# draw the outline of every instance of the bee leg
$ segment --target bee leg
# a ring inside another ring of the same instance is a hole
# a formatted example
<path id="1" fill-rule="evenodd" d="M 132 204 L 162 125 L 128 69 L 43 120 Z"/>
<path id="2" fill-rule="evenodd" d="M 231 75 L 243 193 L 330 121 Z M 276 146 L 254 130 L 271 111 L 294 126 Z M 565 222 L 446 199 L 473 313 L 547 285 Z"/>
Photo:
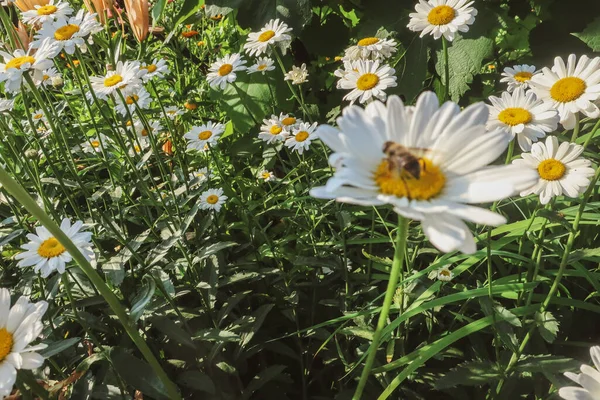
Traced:
<path id="1" fill-rule="evenodd" d="M 419 158 L 419 163 L 421 166 L 422 171 L 426 171 L 426 163 L 424 159 L 423 158 Z"/>
<path id="2" fill-rule="evenodd" d="M 405 179 L 406 178 L 402 178 L 402 181 L 405 187 L 406 192 L 407 196 L 406 196 L 409 200 L 413 198 L 412 197 L 410 193 L 409 187 Z"/>

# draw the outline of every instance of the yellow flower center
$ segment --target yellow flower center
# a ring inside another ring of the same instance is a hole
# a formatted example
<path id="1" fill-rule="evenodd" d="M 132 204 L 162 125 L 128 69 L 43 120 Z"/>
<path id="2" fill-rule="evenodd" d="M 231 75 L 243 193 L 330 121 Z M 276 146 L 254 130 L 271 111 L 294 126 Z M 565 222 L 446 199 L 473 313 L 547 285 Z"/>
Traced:
<path id="1" fill-rule="evenodd" d="M 295 124 L 296 122 L 296 118 L 292 117 L 286 117 L 280 122 L 285 126 L 290 126 Z"/>
<path id="2" fill-rule="evenodd" d="M 42 80 L 45 81 L 49 79 L 51 77 L 48 75 L 43 75 L 43 76 Z"/>
<path id="3" fill-rule="evenodd" d="M 273 125 L 270 129 L 270 133 L 274 135 L 280 134 L 282 132 L 283 128 L 277 125 Z"/>
<path id="4" fill-rule="evenodd" d="M 566 103 L 578 99 L 585 91 L 587 87 L 586 83 L 581 79 L 577 77 L 567 77 L 561 79 L 554 83 L 554 84 L 550 90 L 550 94 L 553 99 L 559 102 Z"/>
<path id="5" fill-rule="evenodd" d="M 37 9 L 37 14 L 41 16 L 44 15 L 50 15 L 57 11 L 57 7 L 53 5 L 45 5 Z"/>
<path id="6" fill-rule="evenodd" d="M 299 131 L 295 136 L 295 140 L 298 142 L 302 142 L 306 140 L 309 136 L 309 133 L 306 131 Z"/>
<path id="7" fill-rule="evenodd" d="M 378 43 L 380 40 L 379 38 L 373 37 L 366 37 L 368 38 L 364 38 L 358 41 L 358 46 L 362 46 L 364 47 Z"/>
<path id="8" fill-rule="evenodd" d="M 514 108 L 507 108 L 502 111 L 498 114 L 498 119 L 505 124 L 511 126 L 515 126 L 521 124 L 526 124 L 532 121 L 532 116 L 529 111 L 519 107 Z"/>
<path id="9" fill-rule="evenodd" d="M 219 68 L 218 72 L 219 76 L 224 76 L 229 74 L 233 70 L 233 66 L 230 64 L 224 64 Z"/>
<path id="10" fill-rule="evenodd" d="M 267 30 L 259 35 L 258 40 L 260 42 L 266 42 L 275 36 L 275 32 L 271 30 Z"/>
<path id="11" fill-rule="evenodd" d="M 109 77 L 104 80 L 104 86 L 107 87 L 112 87 L 123 81 L 122 75 L 116 74 Z"/>
<path id="12" fill-rule="evenodd" d="M 141 67 L 141 69 L 145 69 L 149 72 L 147 73 L 152 73 L 156 71 L 157 70 L 157 66 L 155 64 L 151 64 L 146 66 Z"/>
<path id="13" fill-rule="evenodd" d="M 450 277 L 451 275 L 450 271 L 444 269 L 439 271 L 439 275 L 446 277 Z"/>
<path id="14" fill-rule="evenodd" d="M 34 120 L 35 118 L 35 120 L 43 118 L 43 114 L 39 113 L 37 115 L 36 113 L 33 117 Z"/>
<path id="15" fill-rule="evenodd" d="M 532 78 L 533 74 L 531 72 L 527 72 L 523 71 L 521 72 L 519 72 L 514 75 L 514 79 L 519 82 L 523 83 L 528 81 Z"/>
<path id="16" fill-rule="evenodd" d="M 546 159 L 539 164 L 537 169 L 539 174 L 542 179 L 550 181 L 558 180 L 562 178 L 566 172 L 566 166 L 561 162 L 555 159 Z"/>
<path id="17" fill-rule="evenodd" d="M 11 68 L 16 68 L 18 69 L 23 65 L 27 63 L 33 64 L 35 62 L 35 58 L 31 56 L 22 56 L 20 57 L 16 57 L 6 63 L 5 67 L 5 71 Z"/>
<path id="18" fill-rule="evenodd" d="M 374 180 L 379 187 L 381 193 L 401 197 L 406 197 L 412 200 L 428 200 L 436 196 L 441 192 L 445 185 L 446 179 L 442 171 L 427 158 L 420 158 L 421 169 L 419 180 L 404 170 L 400 174 L 396 169 L 390 168 L 388 160 L 384 159 L 379 165 L 374 175 Z"/>
<path id="19" fill-rule="evenodd" d="M 266 180 L 266 179 L 270 178 L 271 174 L 268 172 L 263 172 L 261 176 L 262 176 L 262 178 Z"/>
<path id="20" fill-rule="evenodd" d="M 364 91 L 369 90 L 375 87 L 379 82 L 379 78 L 376 74 L 370 73 L 366 73 L 364 74 L 358 78 L 357 83 L 357 88 L 360 90 Z"/>
<path id="21" fill-rule="evenodd" d="M 97 140 L 93 140 L 92 142 L 91 140 L 91 145 L 92 147 L 96 148 L 100 146 L 100 142 Z"/>
<path id="22" fill-rule="evenodd" d="M 427 18 L 429 23 L 433 25 L 445 25 L 451 22 L 455 17 L 455 11 L 452 7 L 445 5 L 439 5 L 441 6 L 434 7 L 429 13 Z"/>
<path id="23" fill-rule="evenodd" d="M 69 24 L 64 26 L 57 29 L 54 34 L 54 38 L 57 40 L 66 40 L 70 39 L 73 35 L 74 34 L 80 30 L 79 26 L 73 24 Z"/>
<path id="24" fill-rule="evenodd" d="M 6 330 L 6 328 L 2 328 L 0 331 L 0 362 L 2 362 L 11 351 L 13 346 L 13 337 L 11 333 Z"/>
<path id="25" fill-rule="evenodd" d="M 139 96 L 136 95 L 126 96 L 126 104 L 131 105 L 138 101 L 139 100 Z"/>
<path id="26" fill-rule="evenodd" d="M 266 64 L 262 64 L 258 66 L 257 69 L 257 70 L 262 71 L 266 69 L 267 67 L 267 65 Z"/>
<path id="27" fill-rule="evenodd" d="M 146 136 L 148 135 L 148 132 L 145 128 L 141 130 L 140 134 L 145 137 Z"/>
<path id="28" fill-rule="evenodd" d="M 66 251 L 65 247 L 54 237 L 49 237 L 51 238 L 45 240 L 39 247 L 37 251 L 39 255 L 44 258 L 52 258 L 56 257 L 60 255 Z"/>
<path id="29" fill-rule="evenodd" d="M 216 204 L 218 202 L 219 198 L 217 195 L 211 194 L 206 198 L 206 202 L 210 204 Z"/>
<path id="30" fill-rule="evenodd" d="M 198 138 L 201 140 L 205 140 L 209 139 L 212 135 L 212 133 L 210 130 L 206 130 L 199 133 Z"/>

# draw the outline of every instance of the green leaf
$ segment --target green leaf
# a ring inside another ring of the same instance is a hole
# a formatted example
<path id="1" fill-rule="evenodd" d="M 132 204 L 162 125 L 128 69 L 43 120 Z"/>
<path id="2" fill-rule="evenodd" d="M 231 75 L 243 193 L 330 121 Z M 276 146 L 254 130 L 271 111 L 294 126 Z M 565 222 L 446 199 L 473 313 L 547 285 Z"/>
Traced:
<path id="1" fill-rule="evenodd" d="M 145 362 L 133 356 L 121 348 L 115 347 L 110 352 L 110 357 L 114 368 L 124 381 L 134 388 L 140 391 L 145 395 L 158 400 L 169 400 L 170 398 L 167 391 L 162 382 L 151 367 Z"/>
<path id="2" fill-rule="evenodd" d="M 371 329 L 364 328 L 353 326 L 349 327 L 347 327 L 340 330 L 340 333 L 350 336 L 355 336 L 372 341 L 373 339 L 374 331 Z"/>
<path id="3" fill-rule="evenodd" d="M 493 40 L 485 37 L 481 37 L 476 39 L 467 39 L 457 38 L 448 50 L 449 60 L 449 66 L 450 86 L 449 90 L 452 100 L 457 101 L 469 89 L 469 85 L 473 80 L 474 76 L 479 73 L 484 60 L 492 55 L 493 49 Z M 444 58 L 441 50 L 437 54 L 436 71 L 441 78 L 444 85 Z"/>
<path id="4" fill-rule="evenodd" d="M 174 26 L 177 27 L 181 24 L 185 23 L 185 21 L 199 10 L 204 3 L 204 0 L 185 0 L 178 14 L 174 19 L 175 21 Z M 173 29 L 173 31 L 166 40 L 167 42 L 173 34 L 173 33 L 177 32 L 177 29 Z"/>
<path id="5" fill-rule="evenodd" d="M 151 232 L 150 228 L 138 235 L 132 240 L 128 242 L 129 247 L 125 247 L 109 260 L 102 265 L 102 269 L 113 284 L 119 286 L 122 282 L 125 276 L 124 266 L 130 259 L 133 255 L 132 250 L 136 252 L 145 241 Z"/>
<path id="6" fill-rule="evenodd" d="M 413 40 L 407 49 L 402 60 L 395 66 L 398 77 L 398 86 L 397 91 L 404 96 L 408 104 L 412 104 L 414 100 L 423 89 L 423 82 L 427 76 L 427 65 L 429 58 L 429 49 L 425 40 Z"/>
<path id="7" fill-rule="evenodd" d="M 254 392 L 258 390 L 268 382 L 273 379 L 280 376 L 286 367 L 282 365 L 274 365 L 269 367 L 257 374 L 243 391 L 241 399 L 246 400 L 250 398 Z"/>
<path id="8" fill-rule="evenodd" d="M 194 340 L 213 341 L 220 342 L 224 342 L 239 341 L 239 337 L 236 333 L 226 330 L 212 329 L 202 329 L 194 336 Z"/>
<path id="9" fill-rule="evenodd" d="M 600 51 L 600 17 L 599 17 L 590 22 L 582 32 L 578 33 L 572 33 L 572 35 L 577 37 L 585 43 L 595 52 Z"/>
<path id="10" fill-rule="evenodd" d="M 559 323 L 550 312 L 547 311 L 542 313 L 537 312 L 534 319 L 538 327 L 538 330 L 543 339 L 549 343 L 554 342 L 559 331 Z"/>
<path id="11" fill-rule="evenodd" d="M 570 358 L 550 355 L 528 355 L 519 360 L 515 366 L 515 370 L 520 372 L 555 373 L 553 374 L 560 373 L 570 370 L 577 369 L 581 364 L 581 362 Z"/>
<path id="12" fill-rule="evenodd" d="M 447 372 L 436 381 L 435 385 L 435 389 L 439 390 L 454 387 L 459 385 L 472 386 L 477 386 L 491 383 L 499 380 L 502 376 L 502 371 L 499 370 L 497 364 L 490 361 L 470 361 L 459 365 L 459 366 Z"/>
<path id="13" fill-rule="evenodd" d="M 311 21 L 312 13 L 309 0 L 244 0 L 240 5 L 238 15 L 238 22 L 242 27 L 257 30 L 264 26 L 269 20 L 279 18 L 293 28 L 294 34 L 299 35 L 303 27 Z"/>
<path id="14" fill-rule="evenodd" d="M 163 316 L 156 316 L 151 318 L 153 326 L 164 334 L 170 339 L 177 343 L 184 345 L 192 349 L 196 349 L 196 346 L 193 341 L 190 335 L 178 325 L 173 321 L 167 317 Z"/>
<path id="15" fill-rule="evenodd" d="M 183 372 L 177 379 L 177 383 L 185 387 L 189 388 L 193 390 L 200 391 L 214 395 L 216 392 L 215 386 L 213 382 L 209 376 L 199 371 L 192 370 Z"/>
<path id="16" fill-rule="evenodd" d="M 571 264 L 582 259 L 585 259 L 595 257 L 600 257 L 600 248 L 588 248 L 586 249 L 581 249 L 571 252 L 568 259 L 568 263 Z"/>
<path id="17" fill-rule="evenodd" d="M 71 338 L 55 342 L 48 344 L 48 347 L 37 352 L 45 358 L 49 358 L 55 355 L 60 353 L 65 350 L 74 346 L 82 339 L 78 337 Z"/>
<path id="18" fill-rule="evenodd" d="M 274 306 L 274 304 L 265 304 L 260 307 L 254 312 L 252 314 L 255 319 L 249 332 L 245 332 L 241 335 L 240 346 L 241 348 L 247 345 L 258 331 L 264 322 L 267 315 L 271 310 Z"/>
<path id="19" fill-rule="evenodd" d="M 152 8 L 151 14 L 152 20 L 152 26 L 154 26 L 159 22 L 163 12 L 168 1 L 164 0 L 157 0 L 154 4 Z"/>
<path id="20" fill-rule="evenodd" d="M 144 311 L 147 305 L 155 294 L 156 284 L 154 280 L 151 276 L 146 275 L 142 278 L 143 284 L 138 291 L 132 301 L 132 305 L 130 311 L 130 318 L 135 322 L 140 318 Z"/>

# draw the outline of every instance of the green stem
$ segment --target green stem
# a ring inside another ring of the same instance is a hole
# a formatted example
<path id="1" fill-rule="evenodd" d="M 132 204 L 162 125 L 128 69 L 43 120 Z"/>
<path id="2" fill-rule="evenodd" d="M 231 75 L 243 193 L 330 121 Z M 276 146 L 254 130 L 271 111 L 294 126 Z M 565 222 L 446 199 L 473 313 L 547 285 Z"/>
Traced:
<path id="1" fill-rule="evenodd" d="M 383 330 L 387 323 L 388 316 L 399 279 L 402 273 L 402 268 L 404 260 L 405 249 L 408 232 L 408 220 L 402 216 L 398 216 L 398 228 L 394 257 L 382 308 L 380 312 L 376 330 L 371 345 L 369 346 L 367 359 L 364 367 L 356 390 L 352 400 L 360 400 L 372 368 L 376 356 Z"/>
<path id="2" fill-rule="evenodd" d="M 576 138 L 577 140 L 580 130 L 580 119 L 579 114 L 575 114 L 576 123 L 574 129 L 573 128 L 573 133 L 571 141 L 572 143 L 576 143 Z"/>
<path id="3" fill-rule="evenodd" d="M 39 220 L 42 225 L 47 228 L 54 237 L 62 244 L 101 294 L 117 317 L 128 334 L 164 385 L 171 399 L 182 400 L 177 388 L 169 378 L 129 317 L 118 299 L 77 247 L 52 219 L 43 211 L 21 185 L 14 180 L 4 169 L 0 167 L 0 184 L 35 217 Z"/>
<path id="4" fill-rule="evenodd" d="M 444 61 L 444 92 L 443 101 L 447 101 L 449 98 L 449 78 L 450 80 L 449 71 L 449 66 L 448 43 L 446 38 L 442 35 L 442 45 Z"/>

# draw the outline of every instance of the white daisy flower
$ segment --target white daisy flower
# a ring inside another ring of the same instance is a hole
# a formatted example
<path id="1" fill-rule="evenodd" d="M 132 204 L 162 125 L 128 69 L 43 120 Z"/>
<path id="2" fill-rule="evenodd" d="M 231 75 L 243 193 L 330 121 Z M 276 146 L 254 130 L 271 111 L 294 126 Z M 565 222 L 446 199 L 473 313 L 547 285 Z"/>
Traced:
<path id="1" fill-rule="evenodd" d="M 165 108 L 165 113 L 167 117 L 171 120 L 173 120 L 177 117 L 184 114 L 184 111 L 179 108 L 180 107 L 174 106 L 170 106 Z"/>
<path id="2" fill-rule="evenodd" d="M 292 70 L 288 71 L 284 76 L 284 80 L 291 80 L 293 85 L 299 85 L 308 81 L 307 79 L 309 75 L 305 63 L 303 63 L 300 67 L 292 66 Z"/>
<path id="3" fill-rule="evenodd" d="M 42 123 L 47 126 L 48 122 L 47 118 L 45 115 L 42 109 L 39 109 L 37 110 L 31 114 L 31 118 L 36 127 L 39 123 Z"/>
<path id="4" fill-rule="evenodd" d="M 261 57 L 257 59 L 255 64 L 249 67 L 248 66 L 247 73 L 250 74 L 260 72 L 264 75 L 266 71 L 271 71 L 275 69 L 274 62 L 273 60 L 267 57 Z"/>
<path id="5" fill-rule="evenodd" d="M 264 170 L 260 172 L 259 177 L 261 179 L 265 182 L 268 182 L 276 180 L 276 176 L 273 173 L 273 172 L 266 170 Z"/>
<path id="6" fill-rule="evenodd" d="M 170 73 L 166 60 L 162 59 L 158 60 L 156 58 L 149 64 L 144 63 L 139 67 L 148 73 L 142 76 L 143 81 L 147 82 L 156 77 L 156 78 L 163 79 L 165 75 Z"/>
<path id="7" fill-rule="evenodd" d="M 284 130 L 285 131 L 289 134 L 291 134 L 292 130 L 296 127 L 303 122 L 300 118 L 297 118 L 291 115 L 287 114 L 280 113 L 279 120 L 280 123 Z"/>
<path id="8" fill-rule="evenodd" d="M 220 189 L 210 189 L 202 193 L 200 197 L 200 208 L 205 210 L 209 209 L 213 209 L 218 212 L 227 199 L 227 196 L 225 196 L 223 190 L 219 188 Z"/>
<path id="9" fill-rule="evenodd" d="M 40 45 L 36 52 L 30 45 L 27 53 L 20 49 L 15 50 L 13 54 L 11 54 L 0 50 L 0 55 L 5 60 L 0 63 L 0 82 L 5 82 L 5 90 L 9 92 L 19 92 L 22 81 L 22 76 L 24 72 L 29 72 L 34 81 L 40 81 L 43 75 L 43 71 L 53 66 L 52 59 L 59 53 L 60 47 L 49 39 L 45 39 Z"/>
<path id="10" fill-rule="evenodd" d="M 421 31 L 420 38 L 430 33 L 437 41 L 442 35 L 449 41 L 454 40 L 456 32 L 467 32 L 470 26 L 474 21 L 477 14 L 477 10 L 471 6 L 475 1 L 463 0 L 419 0 L 419 2 L 415 7 L 417 13 L 409 13 L 410 19 L 408 28 L 413 31 Z"/>
<path id="11" fill-rule="evenodd" d="M 146 126 L 143 122 L 139 120 L 134 120 L 134 128 L 137 135 L 141 138 L 145 138 L 149 135 L 153 135 L 155 136 L 159 134 L 163 129 L 163 128 L 159 121 L 148 121 Z"/>
<path id="12" fill-rule="evenodd" d="M 94 76 L 90 77 L 91 86 L 98 98 L 105 99 L 110 95 L 114 95 L 117 90 L 121 90 L 124 97 L 136 91 L 142 84 L 141 77 L 147 72 L 144 70 L 140 70 L 139 61 L 127 61 L 125 62 L 119 61 L 114 70 L 108 71 L 105 76 L 101 77 Z"/>
<path id="13" fill-rule="evenodd" d="M 566 400 L 597 400 L 600 396 L 600 346 L 594 346 L 590 348 L 590 353 L 594 367 L 584 364 L 583 363 L 580 367 L 581 374 L 569 372 L 564 373 L 565 376 L 582 387 L 570 386 L 560 388 L 558 393 L 560 397 Z"/>
<path id="14" fill-rule="evenodd" d="M 531 79 L 536 73 L 536 67 L 532 65 L 522 64 L 524 65 L 516 65 L 512 67 L 506 67 L 501 75 L 503 78 L 499 81 L 507 83 L 508 87 L 508 92 L 513 92 L 516 88 L 529 89 L 530 87 Z"/>
<path id="15" fill-rule="evenodd" d="M 523 88 L 518 88 L 511 94 L 507 92 L 502 93 L 501 98 L 490 96 L 489 99 L 492 105 L 488 107 L 490 112 L 490 116 L 487 126 L 490 131 L 499 128 L 503 128 L 509 131 L 514 139 L 516 135 L 520 148 L 524 151 L 529 151 L 533 142 L 537 142 L 539 138 L 545 137 L 547 133 L 555 131 L 557 127 L 559 118 L 556 110 L 552 108 L 551 104 L 538 100 L 536 94 L 530 91 L 526 93 Z"/>
<path id="16" fill-rule="evenodd" d="M 31 47 L 36 48 L 47 38 L 56 42 L 60 47 L 60 49 L 71 55 L 74 54 L 76 48 L 79 48 L 84 54 L 87 50 L 86 39 L 89 35 L 89 40 L 91 44 L 91 35 L 101 31 L 103 28 L 96 19 L 96 14 L 94 14 L 81 10 L 74 16 L 69 18 L 68 21 L 63 20 L 51 21 L 45 22 L 42 27 L 35 36 L 36 40 L 32 42 Z"/>
<path id="17" fill-rule="evenodd" d="M 191 131 L 185 134 L 184 138 L 188 139 L 188 149 L 194 149 L 200 151 L 204 151 L 205 145 L 212 145 L 216 143 L 220 135 L 225 131 L 225 124 L 210 122 L 210 121 L 206 124 L 192 127 Z"/>
<path id="18" fill-rule="evenodd" d="M 307 122 L 303 122 L 293 129 L 291 136 L 285 141 L 285 145 L 301 154 L 310 147 L 311 141 L 317 138 L 317 135 L 314 130 L 318 127 L 316 122 L 311 125 L 311 124 Z"/>
<path id="19" fill-rule="evenodd" d="M 286 127 L 282 124 L 281 119 L 277 118 L 274 114 L 268 119 L 264 119 L 262 124 L 260 128 L 260 132 L 258 135 L 259 138 L 269 144 L 274 142 L 281 141 L 285 140 L 289 135 L 290 129 L 285 129 Z M 294 118 L 294 124 L 296 123 Z"/>
<path id="20" fill-rule="evenodd" d="M 150 146 L 149 139 L 146 137 L 139 137 L 138 136 L 137 141 L 133 141 L 133 143 L 130 143 L 128 149 L 128 154 L 130 157 L 139 156 L 143 155 L 144 151 Z"/>
<path id="21" fill-rule="evenodd" d="M 600 114 L 599 108 L 594 104 L 600 97 L 600 56 L 590 59 L 584 55 L 577 61 L 576 55 L 572 54 L 568 57 L 567 66 L 561 57 L 556 57 L 552 69 L 544 67 L 541 72 L 532 77 L 530 83 L 532 89 L 540 99 L 550 103 L 558 110 L 561 124 L 567 129 L 573 129 L 576 124 L 576 115 L 580 112 L 591 118 L 598 118 Z"/>
<path id="22" fill-rule="evenodd" d="M 529 170 L 537 173 L 537 181 L 522 191 L 519 195 L 524 196 L 531 194 L 539 195 L 541 204 L 547 204 L 552 197 L 563 195 L 573 198 L 577 197 L 586 190 L 590 183 L 590 178 L 594 175 L 594 171 L 589 160 L 579 157 L 584 151 L 583 146 L 568 142 L 564 142 L 559 145 L 557 137 L 549 136 L 544 143 L 540 142 L 532 145 L 531 152 L 521 154 L 522 159 L 513 160 L 513 164 L 518 166 L 523 170 Z"/>
<path id="23" fill-rule="evenodd" d="M 120 95 L 116 101 L 116 111 L 123 116 L 126 117 L 130 114 L 135 115 L 136 106 L 143 110 L 148 108 L 152 100 L 152 99 L 149 93 L 143 86 L 140 86 L 135 89 L 135 91 L 124 97 L 124 100 L 122 100 Z"/>
<path id="24" fill-rule="evenodd" d="M 67 2 L 51 0 L 47 4 L 42 6 L 35 4 L 34 9 L 23 12 L 22 17 L 23 22 L 30 25 L 40 25 L 46 22 L 61 21 L 66 21 L 69 16 L 73 13 L 73 10 Z"/>
<path id="25" fill-rule="evenodd" d="M 189 174 L 189 178 L 190 182 L 193 182 L 193 186 L 195 186 L 199 185 L 204 182 L 207 181 L 210 175 L 208 168 L 204 167 L 205 168 L 200 168 L 194 171 Z"/>
<path id="26" fill-rule="evenodd" d="M 13 110 L 14 105 L 14 99 L 0 99 L 0 113 L 2 113 Z"/>
<path id="27" fill-rule="evenodd" d="M 444 266 L 444 267 L 438 269 L 437 272 L 437 279 L 441 281 L 448 282 L 452 280 L 454 275 L 452 271 L 450 270 L 448 266 Z"/>
<path id="28" fill-rule="evenodd" d="M 92 137 L 80 144 L 81 150 L 87 153 L 100 153 L 102 150 L 102 144 L 106 147 L 110 140 L 106 135 L 100 134 L 100 135 Z"/>
<path id="29" fill-rule="evenodd" d="M 358 99 L 360 103 L 366 103 L 375 99 L 385 100 L 388 95 L 384 92 L 387 88 L 397 86 L 395 74 L 395 70 L 387 65 L 380 65 L 379 61 L 359 60 L 352 63 L 352 70 L 348 71 L 341 79 L 338 86 L 342 89 L 352 89 L 343 99 L 348 100 L 352 103 Z"/>
<path id="30" fill-rule="evenodd" d="M 244 50 L 251 56 L 255 55 L 258 56 L 264 53 L 270 53 L 270 45 L 278 45 L 284 53 L 291 42 L 291 36 L 288 34 L 293 30 L 288 25 L 278 19 L 274 20 L 270 20 L 259 32 L 253 32 L 249 33 L 247 42 L 244 45 Z"/>
<path id="31" fill-rule="evenodd" d="M 233 53 L 217 59 L 217 61 L 212 64 L 207 75 L 207 80 L 211 88 L 215 89 L 219 88 L 223 91 L 228 84 L 234 82 L 237 78 L 236 72 L 246 70 L 246 66 L 244 65 L 246 62 L 239 53 Z"/>
<path id="32" fill-rule="evenodd" d="M 364 110 L 356 106 L 346 107 L 337 122 L 341 130 L 325 125 L 320 126 L 316 133 L 322 141 L 335 151 L 328 160 L 337 170 L 325 186 L 311 189 L 311 196 L 368 206 L 391 204 L 396 212 L 407 218 L 422 221 L 423 231 L 433 245 L 443 252 L 460 251 L 472 254 L 476 249 L 474 237 L 462 219 L 479 224 L 498 225 L 507 222 L 504 217 L 489 210 L 471 206 L 470 203 L 487 203 L 503 199 L 533 184 L 537 175 L 532 171 L 522 171 L 514 166 L 487 166 L 500 156 L 508 146 L 510 135 L 502 129 L 486 133 L 485 125 L 490 114 L 484 103 L 473 104 L 462 111 L 456 103 L 448 102 L 440 106 L 434 93 L 426 92 L 419 96 L 416 106 L 407 108 L 397 96 L 390 97 L 385 105 L 377 101 L 370 103 Z M 409 152 L 413 158 L 401 157 L 403 148 Z M 403 169 L 398 163 L 406 162 Z"/>
<path id="33" fill-rule="evenodd" d="M 334 71 L 334 76 L 335 76 L 339 78 L 337 82 L 336 87 L 338 89 L 342 89 L 341 84 L 343 78 L 350 72 L 355 71 L 353 72 L 358 72 L 357 68 L 354 67 L 354 61 L 350 61 L 344 60 L 343 63 L 343 67 L 339 68 Z"/>
<path id="34" fill-rule="evenodd" d="M 27 297 L 21 296 L 11 308 L 11 297 L 8 289 L 2 288 L 0 292 L 0 399 L 11 394 L 16 378 L 18 369 L 31 370 L 41 367 L 44 362 L 44 357 L 36 352 L 48 346 L 42 343 L 33 346 L 29 346 L 31 342 L 38 338 L 44 328 L 42 319 L 49 305 L 46 301 L 39 301 L 32 304 Z"/>
<path id="35" fill-rule="evenodd" d="M 397 42 L 392 39 L 386 39 L 374 37 L 367 37 L 359 40 L 357 44 L 346 49 L 343 59 L 345 61 L 364 60 L 368 59 L 381 60 L 391 57 L 396 50 Z"/>
<path id="36" fill-rule="evenodd" d="M 52 67 L 43 71 L 42 76 L 41 84 L 46 87 L 50 86 L 54 87 L 62 85 L 62 74 L 54 67 Z"/>
<path id="37" fill-rule="evenodd" d="M 26 251 L 18 254 L 14 257 L 19 261 L 17 265 L 20 267 L 25 267 L 34 266 L 35 272 L 40 272 L 43 278 L 48 277 L 52 272 L 57 271 L 61 274 L 65 272 L 65 265 L 71 261 L 72 257 L 61 243 L 43 226 L 36 227 L 36 234 L 28 234 L 27 237 L 30 242 L 20 247 Z M 92 261 L 94 257 L 91 240 L 92 232 L 79 232 L 83 226 L 83 221 L 76 221 L 72 226 L 69 218 L 64 218 L 60 226 L 61 230 L 66 234 L 88 261 Z"/>

